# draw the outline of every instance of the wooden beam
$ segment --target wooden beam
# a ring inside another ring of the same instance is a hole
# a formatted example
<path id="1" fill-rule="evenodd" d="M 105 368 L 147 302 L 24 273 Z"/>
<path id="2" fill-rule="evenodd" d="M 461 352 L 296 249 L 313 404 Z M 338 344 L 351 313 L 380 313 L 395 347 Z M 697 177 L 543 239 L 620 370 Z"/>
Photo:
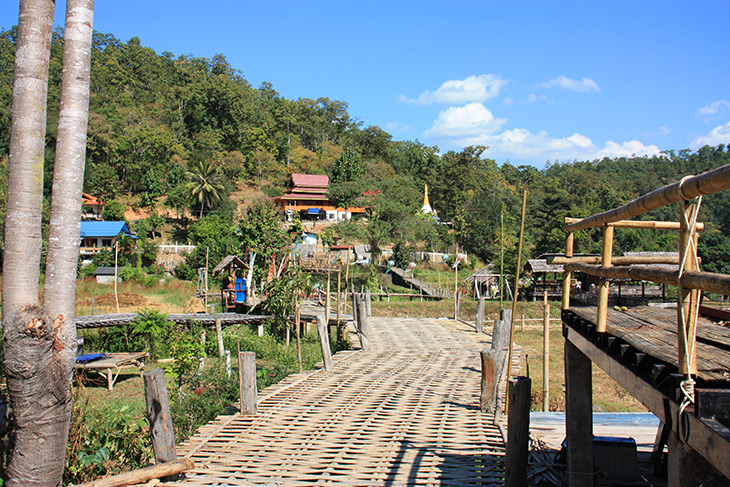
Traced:
<path id="1" fill-rule="evenodd" d="M 144 483 L 150 480 L 171 476 L 190 470 L 194 468 L 194 461 L 188 458 L 155 465 L 148 467 L 100 479 L 95 480 L 91 482 L 78 485 L 77 487 L 122 487 Z"/>
<path id="2" fill-rule="evenodd" d="M 679 418 L 679 405 L 636 375 L 628 368 L 599 348 L 571 327 L 564 324 L 566 340 L 575 346 L 628 392 L 639 401 L 675 432 L 680 428 L 680 423 L 684 423 L 680 437 L 686 438 L 686 443 L 701 454 L 705 459 L 726 476 L 730 479 L 730 464 L 727 460 L 730 456 L 730 442 L 709 425 L 692 414 L 687 413 Z"/>
<path id="3" fill-rule="evenodd" d="M 640 197 L 620 207 L 583 219 L 578 222 L 566 225 L 566 231 L 576 231 L 623 220 L 628 220 L 652 210 L 683 200 L 690 200 L 702 195 L 710 194 L 730 188 L 730 164 L 701 174 L 697 176 L 688 176 L 675 183 L 671 184 Z"/>

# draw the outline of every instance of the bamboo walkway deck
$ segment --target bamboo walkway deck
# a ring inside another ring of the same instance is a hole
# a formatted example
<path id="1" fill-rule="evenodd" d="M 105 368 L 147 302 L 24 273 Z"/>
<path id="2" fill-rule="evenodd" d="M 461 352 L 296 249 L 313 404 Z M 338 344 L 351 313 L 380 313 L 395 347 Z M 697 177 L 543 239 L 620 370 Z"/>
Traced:
<path id="1" fill-rule="evenodd" d="M 194 459 L 197 468 L 187 473 L 187 479 L 166 485 L 193 487 L 260 485 L 502 485 L 505 444 L 492 416 L 479 412 L 480 365 L 478 352 L 490 343 L 487 335 L 477 335 L 470 326 L 452 320 L 371 318 L 371 351 L 349 351 L 336 354 L 333 371 L 322 370 L 294 375 L 260 393 L 258 416 L 220 416 L 179 447 L 179 455 Z M 519 364 L 519 352 L 513 362 Z"/>

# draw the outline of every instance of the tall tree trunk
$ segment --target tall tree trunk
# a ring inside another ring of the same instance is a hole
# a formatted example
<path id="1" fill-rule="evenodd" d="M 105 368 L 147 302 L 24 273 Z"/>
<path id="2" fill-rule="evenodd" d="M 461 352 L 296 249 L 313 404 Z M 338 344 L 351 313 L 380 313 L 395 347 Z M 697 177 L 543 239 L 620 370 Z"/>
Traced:
<path id="1" fill-rule="evenodd" d="M 55 436 L 47 441 L 57 443 L 53 450 L 59 453 L 50 460 L 58 476 L 48 478 L 48 485 L 58 485 L 62 478 L 72 408 L 71 389 L 77 337 L 74 314 L 77 269 L 79 254 L 81 207 L 87 136 L 89 102 L 90 68 L 94 0 L 67 0 L 58 130 L 52 191 L 48 249 L 46 267 L 43 303 L 46 311 L 53 320 L 55 336 L 53 360 L 57 373 L 50 378 L 57 382 L 49 386 L 56 391 L 53 412 L 47 411 L 47 420 L 54 425 Z"/>
<path id="2" fill-rule="evenodd" d="M 71 382 L 75 345 L 75 329 L 73 315 L 76 266 L 78 255 L 81 190 L 88 109 L 88 78 L 93 0 L 68 0 L 66 34 L 56 166 L 54 176 L 52 211 L 45 299 L 53 320 L 38 303 L 38 280 L 40 255 L 43 158 L 48 65 L 54 6 L 53 0 L 21 0 L 13 95 L 13 119 L 9 168 L 8 213 L 6 229 L 5 275 L 3 281 L 3 299 L 4 353 L 8 387 L 15 417 L 16 437 L 7 472 L 9 486 L 58 486 L 62 481 L 71 408 Z"/>
<path id="3" fill-rule="evenodd" d="M 41 218 L 44 152 L 46 124 L 46 108 L 48 73 L 54 5 L 54 0 L 21 0 L 13 85 L 11 134 L 9 150 L 7 206 L 2 291 L 2 308 L 4 320 L 26 304 L 37 304 L 41 242 Z"/>

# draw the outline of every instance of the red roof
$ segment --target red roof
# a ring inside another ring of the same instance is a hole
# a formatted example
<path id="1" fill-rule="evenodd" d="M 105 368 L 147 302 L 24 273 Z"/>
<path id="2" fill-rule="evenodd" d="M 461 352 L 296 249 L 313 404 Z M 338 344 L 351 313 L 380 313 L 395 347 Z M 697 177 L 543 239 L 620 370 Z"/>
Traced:
<path id="1" fill-rule="evenodd" d="M 295 187 L 328 187 L 329 181 L 329 177 L 326 175 L 293 174 L 292 174 L 292 182 Z"/>

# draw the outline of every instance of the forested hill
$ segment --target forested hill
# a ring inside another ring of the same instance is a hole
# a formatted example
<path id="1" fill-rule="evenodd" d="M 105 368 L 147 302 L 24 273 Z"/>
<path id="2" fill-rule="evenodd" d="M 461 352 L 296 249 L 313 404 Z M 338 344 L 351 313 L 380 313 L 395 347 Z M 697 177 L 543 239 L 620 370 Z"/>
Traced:
<path id="1" fill-rule="evenodd" d="M 499 256 L 500 211 L 504 212 L 507 262 L 514 260 L 522 185 L 528 183 L 527 255 L 563 249 L 562 219 L 566 216 L 586 216 L 618 205 L 679 178 L 730 163 L 727 147 L 705 147 L 696 152 L 680 150 L 653 157 L 635 157 L 549 164 L 545 169 L 496 163 L 483 157 L 482 146 L 444 153 L 416 141 L 394 141 L 388 133 L 349 114 L 347 103 L 326 98 L 289 100 L 280 96 L 268 82 L 254 88 L 221 54 L 210 59 L 156 52 L 134 37 L 125 43 L 111 35 L 95 33 L 92 56 L 90 118 L 84 191 L 109 201 L 123 194 L 140 206 L 155 205 L 164 194 L 164 205 L 234 221 L 236 209 L 228 196 L 241 184 L 255 185 L 270 195 L 280 193 L 292 172 L 329 174 L 333 182 L 331 197 L 346 205 L 359 200 L 364 190 L 373 190 L 375 207 L 368 224 L 338 230 L 378 245 L 394 243 L 402 248 L 414 245 L 442 251 L 456 243 L 487 261 Z M 720 267 L 705 269 L 730 271 L 730 264 L 722 263 L 730 253 L 730 193 L 705 198 L 701 219 L 712 224 L 702 239 L 706 261 Z M 15 27 L 0 33 L 0 158 L 5 159 L 8 151 Z M 57 122 L 63 32 L 54 32 L 50 73 L 45 190 L 50 190 Z M 676 250 L 676 236 L 659 232 L 623 230 L 616 233 L 616 250 Z M 203 205 L 190 197 L 189 174 L 204 173 L 221 184 L 220 199 L 205 200 Z M 453 222 L 454 233 L 414 217 L 420 207 L 425 183 L 429 186 L 431 202 L 443 221 Z M 576 251 L 595 251 L 598 247 L 597 234 L 578 237 Z M 651 218 L 676 219 L 674 208 L 655 211 Z M 3 174 L 0 187 L 7 186 L 7 176 Z"/>

